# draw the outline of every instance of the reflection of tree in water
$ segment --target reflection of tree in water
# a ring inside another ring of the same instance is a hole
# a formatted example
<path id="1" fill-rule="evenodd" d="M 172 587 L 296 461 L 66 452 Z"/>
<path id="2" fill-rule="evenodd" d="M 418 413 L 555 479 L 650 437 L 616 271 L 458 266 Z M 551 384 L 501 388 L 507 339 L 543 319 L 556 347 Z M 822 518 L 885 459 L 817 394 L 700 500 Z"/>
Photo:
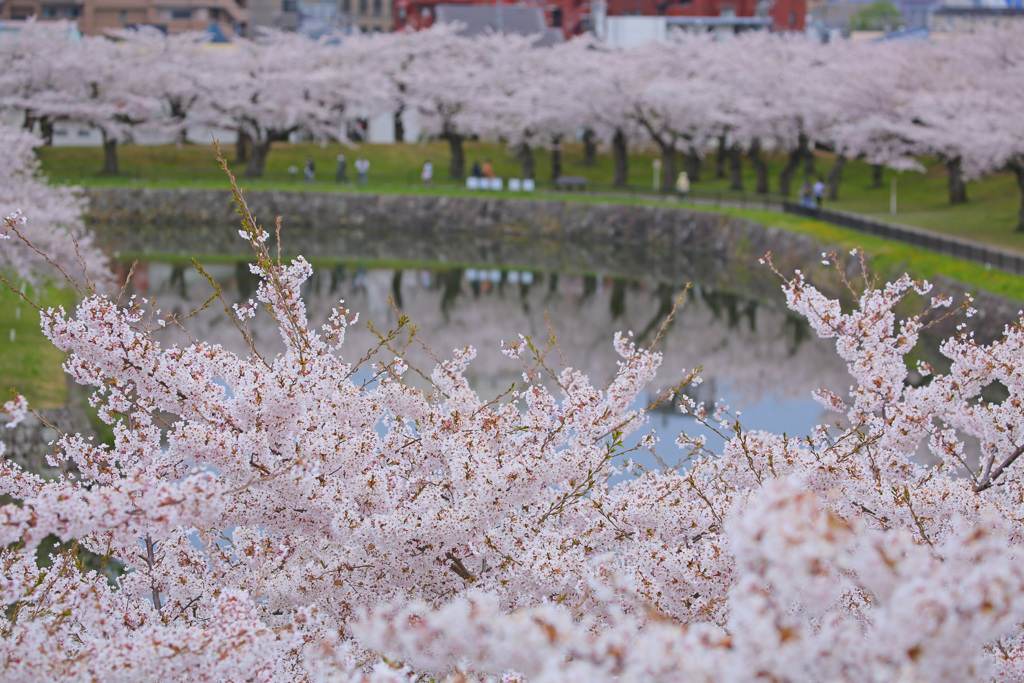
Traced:
<path id="1" fill-rule="evenodd" d="M 236 280 L 239 292 L 239 299 L 243 301 L 253 297 L 259 282 L 259 278 L 251 272 L 248 261 L 239 261 L 235 263 Z"/>
<path id="2" fill-rule="evenodd" d="M 464 269 L 458 268 L 439 272 L 437 278 L 442 288 L 441 307 L 441 311 L 446 322 L 449 320 L 450 314 L 453 307 L 458 296 L 461 292 L 461 283 Z"/>
<path id="3" fill-rule="evenodd" d="M 331 277 L 330 284 L 330 293 L 333 294 L 337 293 L 345 280 L 346 274 L 346 270 L 344 264 L 338 264 L 333 267 L 330 272 Z"/>
<path id="4" fill-rule="evenodd" d="M 791 356 L 795 355 L 800 346 L 814 336 L 813 332 L 809 323 L 805 319 L 794 314 L 790 314 L 785 319 L 783 325 L 787 337 L 790 341 L 789 354 Z"/>
<path id="5" fill-rule="evenodd" d="M 171 268 L 171 273 L 168 282 L 169 289 L 183 298 L 188 298 L 187 288 L 185 278 L 185 266 L 181 264 L 173 264 Z M 192 266 L 187 266 L 191 269 Z"/>
<path id="6" fill-rule="evenodd" d="M 392 299 L 394 303 L 399 309 L 403 309 L 403 302 L 401 289 L 401 285 L 403 273 L 403 269 L 395 269 L 392 279 Z"/>
<path id="7" fill-rule="evenodd" d="M 612 290 L 610 300 L 610 311 L 613 321 L 622 317 L 626 309 L 625 303 L 626 287 L 626 279 L 618 278 L 613 281 Z"/>
<path id="8" fill-rule="evenodd" d="M 716 317 L 720 319 L 724 313 L 726 317 L 729 329 L 738 329 L 742 318 L 747 318 L 750 332 L 756 331 L 756 317 L 757 301 L 750 299 L 742 299 L 736 293 L 704 288 L 700 288 L 699 293 L 702 299 Z"/>
<path id="9" fill-rule="evenodd" d="M 580 300 L 582 304 L 584 302 L 589 298 L 593 296 L 597 291 L 598 279 L 595 275 L 585 275 L 583 279 L 583 291 Z"/>
<path id="10" fill-rule="evenodd" d="M 547 299 L 551 299 L 557 297 L 558 289 L 558 283 L 559 277 L 558 273 L 548 273 L 548 288 Z"/>
<path id="11" fill-rule="evenodd" d="M 661 327 L 671 313 L 677 299 L 678 289 L 674 286 L 664 283 L 659 283 L 656 288 L 655 295 L 658 301 L 658 308 L 648 323 L 639 333 L 636 337 L 639 344 L 646 344 Z M 665 324 L 666 332 L 674 325 L 675 320 L 671 319 Z"/>

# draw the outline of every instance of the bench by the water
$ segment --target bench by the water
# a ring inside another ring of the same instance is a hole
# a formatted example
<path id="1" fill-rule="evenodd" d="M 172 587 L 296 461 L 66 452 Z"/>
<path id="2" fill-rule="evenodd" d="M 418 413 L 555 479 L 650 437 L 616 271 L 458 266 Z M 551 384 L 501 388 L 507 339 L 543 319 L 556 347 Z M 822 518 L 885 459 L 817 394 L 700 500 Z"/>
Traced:
<path id="1" fill-rule="evenodd" d="M 471 176 L 466 178 L 466 188 L 472 190 L 490 190 L 499 191 L 503 189 L 503 178 L 480 178 Z M 508 189 L 511 191 L 521 191 L 532 192 L 535 188 L 534 179 L 528 179 L 510 178 L 508 181 Z"/>
<path id="2" fill-rule="evenodd" d="M 563 176 L 565 175 L 557 177 L 554 183 L 556 189 L 577 190 L 585 190 L 586 188 L 587 182 L 585 178 L 578 176 Z"/>

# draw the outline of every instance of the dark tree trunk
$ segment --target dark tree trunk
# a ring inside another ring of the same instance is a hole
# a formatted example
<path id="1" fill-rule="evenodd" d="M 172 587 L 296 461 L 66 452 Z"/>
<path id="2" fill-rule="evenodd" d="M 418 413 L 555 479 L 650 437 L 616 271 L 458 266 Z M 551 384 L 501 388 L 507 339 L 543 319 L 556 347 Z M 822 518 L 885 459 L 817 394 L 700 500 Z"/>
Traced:
<path id="1" fill-rule="evenodd" d="M 872 188 L 883 188 L 883 174 L 884 168 L 882 164 L 872 164 Z"/>
<path id="2" fill-rule="evenodd" d="M 449 143 L 450 156 L 449 175 L 450 179 L 460 181 L 464 179 L 465 175 L 465 159 L 463 145 L 463 136 L 456 133 L 448 133 L 443 136 Z"/>
<path id="3" fill-rule="evenodd" d="M 586 128 L 583 134 L 584 157 L 583 162 L 584 166 L 591 167 L 596 164 L 596 157 L 597 139 L 596 134 L 592 129 Z"/>
<path id="4" fill-rule="evenodd" d="M 702 166 L 702 160 L 695 147 L 690 147 L 685 157 L 686 170 L 688 174 L 691 183 L 696 183 L 700 181 Z"/>
<path id="5" fill-rule="evenodd" d="M 251 178 L 263 177 L 265 169 L 266 158 L 269 153 L 272 144 L 270 140 L 263 142 L 258 142 L 250 140 L 248 152 L 249 152 L 246 168 L 245 175 Z"/>
<path id="6" fill-rule="evenodd" d="M 615 133 L 612 140 L 612 147 L 614 163 L 614 177 L 613 186 L 617 188 L 622 188 L 627 186 L 628 182 L 628 150 L 627 139 L 624 133 L 621 129 L 616 129 Z"/>
<path id="7" fill-rule="evenodd" d="M 403 116 L 404 112 L 404 106 L 400 106 L 394 113 L 393 117 L 394 131 L 394 135 L 395 141 L 400 143 L 405 141 L 405 132 Z"/>
<path id="8" fill-rule="evenodd" d="M 535 179 L 535 161 L 533 152 L 531 147 L 528 142 L 524 142 L 519 145 L 517 152 L 517 156 L 522 166 L 522 177 L 525 179 Z"/>
<path id="9" fill-rule="evenodd" d="M 252 142 L 250 137 L 246 133 L 239 131 L 236 142 L 236 151 L 234 163 L 239 164 L 243 164 L 249 162 L 249 149 Z"/>
<path id="10" fill-rule="evenodd" d="M 562 164 L 560 144 L 558 141 L 554 141 L 550 154 L 551 160 L 551 178 L 552 182 L 562 175 Z"/>
<path id="11" fill-rule="evenodd" d="M 717 143 L 716 166 L 716 178 L 721 180 L 726 178 L 727 175 L 726 170 L 727 160 L 729 160 L 731 150 L 727 145 L 727 139 L 725 134 L 718 136 Z"/>
<path id="12" fill-rule="evenodd" d="M 756 173 L 756 183 L 755 192 L 759 194 L 768 194 L 770 190 L 770 185 L 768 169 L 761 152 L 761 144 L 759 138 L 754 138 L 751 143 L 748 155 Z"/>
<path id="13" fill-rule="evenodd" d="M 1021 205 L 1019 210 L 1018 219 L 1017 232 L 1024 232 L 1024 158 L 1017 156 L 1010 163 L 1010 167 L 1013 171 L 1016 177 L 1018 187 L 1021 193 Z"/>
<path id="14" fill-rule="evenodd" d="M 730 173 L 730 190 L 743 191 L 744 187 L 742 169 L 742 153 L 739 144 L 735 144 L 728 149 L 728 157 Z"/>
<path id="15" fill-rule="evenodd" d="M 959 156 L 946 162 L 948 177 L 949 197 L 951 206 L 968 202 L 966 187 L 962 169 L 962 161 Z"/>
<path id="16" fill-rule="evenodd" d="M 107 131 L 103 131 L 103 148 L 104 156 L 101 174 L 106 175 L 115 175 L 119 174 L 119 169 L 117 151 L 117 142 L 116 138 L 108 137 Z"/>
<path id="17" fill-rule="evenodd" d="M 670 193 L 674 191 L 677 173 L 677 153 L 674 145 L 665 145 L 659 143 L 661 154 L 662 166 L 661 191 L 664 193 Z"/>
<path id="18" fill-rule="evenodd" d="M 804 172 L 807 177 L 813 177 L 817 175 L 816 170 L 816 157 L 814 153 L 814 149 L 809 142 L 804 145 Z"/>
<path id="19" fill-rule="evenodd" d="M 843 171 L 846 161 L 845 155 L 839 154 L 836 159 L 835 164 L 829 174 L 827 181 L 828 194 L 827 194 L 829 201 L 836 201 L 839 197 L 839 187 L 841 180 Z"/>
<path id="20" fill-rule="evenodd" d="M 807 145 L 807 138 L 803 133 L 799 133 L 797 146 L 791 151 L 788 161 L 780 174 L 779 187 L 780 194 L 787 197 L 789 196 L 793 180 L 801 161 L 803 161 Z"/>
<path id="21" fill-rule="evenodd" d="M 46 146 L 53 146 L 54 127 L 52 119 L 48 116 L 45 116 L 40 119 L 41 132 Z"/>

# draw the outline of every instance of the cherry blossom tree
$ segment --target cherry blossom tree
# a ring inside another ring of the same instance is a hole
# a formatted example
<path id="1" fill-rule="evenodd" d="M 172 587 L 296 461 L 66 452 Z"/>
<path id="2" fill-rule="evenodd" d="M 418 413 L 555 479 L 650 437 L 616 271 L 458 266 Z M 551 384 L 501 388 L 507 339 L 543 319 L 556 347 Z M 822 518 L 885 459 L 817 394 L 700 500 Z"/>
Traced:
<path id="1" fill-rule="evenodd" d="M 75 31 L 71 23 L 62 21 L 40 22 L 30 19 L 21 26 L 17 32 L 5 36 L 0 42 L 0 62 L 6 66 L 0 74 L 0 111 L 17 112 L 25 128 L 31 130 L 38 124 L 44 137 L 49 144 L 52 131 L 52 122 L 49 116 L 34 109 L 41 96 L 56 90 L 64 85 L 60 75 L 59 59 L 61 54 L 73 48 L 72 37 Z"/>
<path id="2" fill-rule="evenodd" d="M 162 112 L 146 122 L 152 130 L 171 134 L 178 144 L 186 142 L 189 124 L 202 123 L 195 114 L 196 107 L 209 94 L 202 89 L 210 84 L 199 76 L 207 63 L 202 52 L 209 39 L 207 33 L 187 32 L 169 35 L 153 28 L 143 27 L 115 32 L 116 37 L 125 42 L 125 46 L 136 61 L 133 69 L 124 76 L 134 77 L 133 90 L 148 95 L 161 104 Z"/>
<path id="3" fill-rule="evenodd" d="M 65 433 L 49 458 L 61 474 L 49 481 L 2 460 L 0 490 L 17 501 L 0 507 L 0 563 L 3 567 L 0 669 L 7 680 L 120 678 L 405 681 L 424 676 L 440 680 L 850 680 L 1012 680 L 1021 676 L 1024 591 L 1019 503 L 1024 487 L 1017 460 L 1024 451 L 1023 322 L 1006 327 L 1004 338 L 981 344 L 965 326 L 940 345 L 948 371 L 919 362 L 915 371 L 928 381 L 910 386 L 908 362 L 926 329 L 946 317 L 951 301 L 905 276 L 882 287 L 845 279 L 858 263 L 826 255 L 834 277 L 848 288 L 842 300 L 824 295 L 801 274 L 782 280 L 788 303 L 823 337 L 833 339 L 854 383 L 847 394 L 819 392 L 818 400 L 844 420 L 803 437 L 745 430 L 728 409 L 683 398 L 683 410 L 718 437 L 681 434 L 675 442 L 689 457 L 687 469 L 647 470 L 632 464 L 625 437 L 645 430 L 646 412 L 635 400 L 658 370 L 660 354 L 618 334 L 618 371 L 601 387 L 573 369 L 555 370 L 542 342 L 524 336 L 501 346 L 522 364 L 523 379 L 497 400 L 485 401 L 470 389 L 464 375 L 477 352 L 462 347 L 432 368 L 409 367 L 402 350 L 416 339 L 404 320 L 376 340 L 376 354 L 348 348 L 344 338 L 355 317 L 339 303 L 326 320 L 312 321 L 299 289 L 312 271 L 304 258 L 281 264 L 239 199 L 259 286 L 254 300 L 224 307 L 245 341 L 243 355 L 204 341 L 165 346 L 162 331 L 188 322 L 138 297 L 122 305 L 102 296 L 87 296 L 73 312 L 53 308 L 43 314 L 43 332 L 68 355 L 67 372 L 94 391 L 92 401 L 115 434 L 109 446 Z M 257 346 L 249 330 L 255 315 L 274 320 L 284 349 L 276 356 Z M 70 546 L 48 558 L 37 557 L 42 540 L 53 535 Z M 28 406 L 19 398 L 4 405 L 8 425 L 24 419 Z M 83 554 L 124 572 L 85 570 Z M 917 449 L 926 447 L 938 464 L 918 464 Z M 1004 399 L 981 398 L 992 384 L 1002 386 Z M 609 478 L 622 467 L 634 476 L 614 485 Z M 921 315 L 899 316 L 919 296 Z M 648 432 L 639 447 L 665 448 Z M 686 371 L 682 383 L 699 382 L 698 371 Z M 420 371 L 427 389 L 412 387 Z"/>
<path id="4" fill-rule="evenodd" d="M 493 110 L 484 103 L 494 102 L 503 70 L 510 67 L 532 41 L 531 37 L 498 33 L 469 37 L 454 35 L 452 28 L 439 27 L 420 33 L 424 35 L 418 58 L 407 68 L 408 86 L 405 95 L 408 101 L 415 104 L 420 115 L 420 125 L 424 134 L 435 136 L 448 142 L 450 153 L 449 177 L 457 181 L 465 177 L 465 157 L 462 143 L 471 135 L 493 130 Z"/>
<path id="5" fill-rule="evenodd" d="M 39 139 L 27 132 L 11 126 L 0 125 L 0 215 L 13 217 L 0 238 L 6 240 L 0 252 L 0 271 L 13 272 L 17 277 L 37 282 L 42 279 L 51 279 L 60 275 L 54 263 L 58 264 L 74 277 L 83 281 L 91 277 L 100 286 L 107 284 L 106 257 L 92 242 L 81 221 L 84 203 L 76 194 L 76 187 L 49 185 L 41 174 L 33 148 L 41 144 Z M 26 239 L 35 247 L 27 246 Z M 10 239 L 19 236 L 25 239 Z"/>
<path id="6" fill-rule="evenodd" d="M 200 119 L 237 132 L 251 142 L 245 174 L 250 177 L 263 176 L 267 156 L 274 142 L 288 141 L 290 135 L 301 131 L 319 138 L 339 137 L 344 114 L 333 97 L 337 83 L 331 73 L 331 53 L 326 45 L 301 35 L 267 30 L 258 41 L 236 41 L 231 48 L 203 51 L 206 63 L 202 71 L 201 99 L 195 108 Z"/>

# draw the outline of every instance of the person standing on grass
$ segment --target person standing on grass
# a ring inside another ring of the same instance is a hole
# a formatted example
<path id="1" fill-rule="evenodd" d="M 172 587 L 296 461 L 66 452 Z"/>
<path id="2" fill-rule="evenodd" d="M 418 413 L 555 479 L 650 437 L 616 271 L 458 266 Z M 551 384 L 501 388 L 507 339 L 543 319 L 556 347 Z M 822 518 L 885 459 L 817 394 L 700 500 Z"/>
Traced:
<path id="1" fill-rule="evenodd" d="M 421 175 L 422 180 L 425 186 L 432 186 L 433 170 L 432 161 L 428 160 L 424 163 Z"/>
<path id="2" fill-rule="evenodd" d="M 360 157 L 355 163 L 355 168 L 357 172 L 358 184 L 361 185 L 366 185 L 368 177 L 368 173 L 370 168 L 370 162 L 364 157 Z"/>
<path id="3" fill-rule="evenodd" d="M 306 160 L 304 174 L 304 178 L 306 183 L 310 183 L 314 182 L 315 176 L 315 169 L 314 162 L 312 157 L 307 157 Z"/>
<path id="4" fill-rule="evenodd" d="M 816 208 L 821 208 L 825 192 L 825 185 L 822 176 L 818 175 L 816 181 L 813 186 L 813 191 Z"/>
<path id="5" fill-rule="evenodd" d="M 482 174 L 484 178 L 494 178 L 495 176 L 491 162 L 489 159 L 486 159 L 483 164 L 482 169 Z"/>
<path id="6" fill-rule="evenodd" d="M 685 200 L 687 197 L 690 190 L 690 181 L 687 172 L 679 172 L 675 186 L 676 192 L 681 200 Z"/>
<path id="7" fill-rule="evenodd" d="M 338 154 L 335 178 L 337 184 L 348 183 L 347 172 L 347 163 L 344 154 Z"/>

